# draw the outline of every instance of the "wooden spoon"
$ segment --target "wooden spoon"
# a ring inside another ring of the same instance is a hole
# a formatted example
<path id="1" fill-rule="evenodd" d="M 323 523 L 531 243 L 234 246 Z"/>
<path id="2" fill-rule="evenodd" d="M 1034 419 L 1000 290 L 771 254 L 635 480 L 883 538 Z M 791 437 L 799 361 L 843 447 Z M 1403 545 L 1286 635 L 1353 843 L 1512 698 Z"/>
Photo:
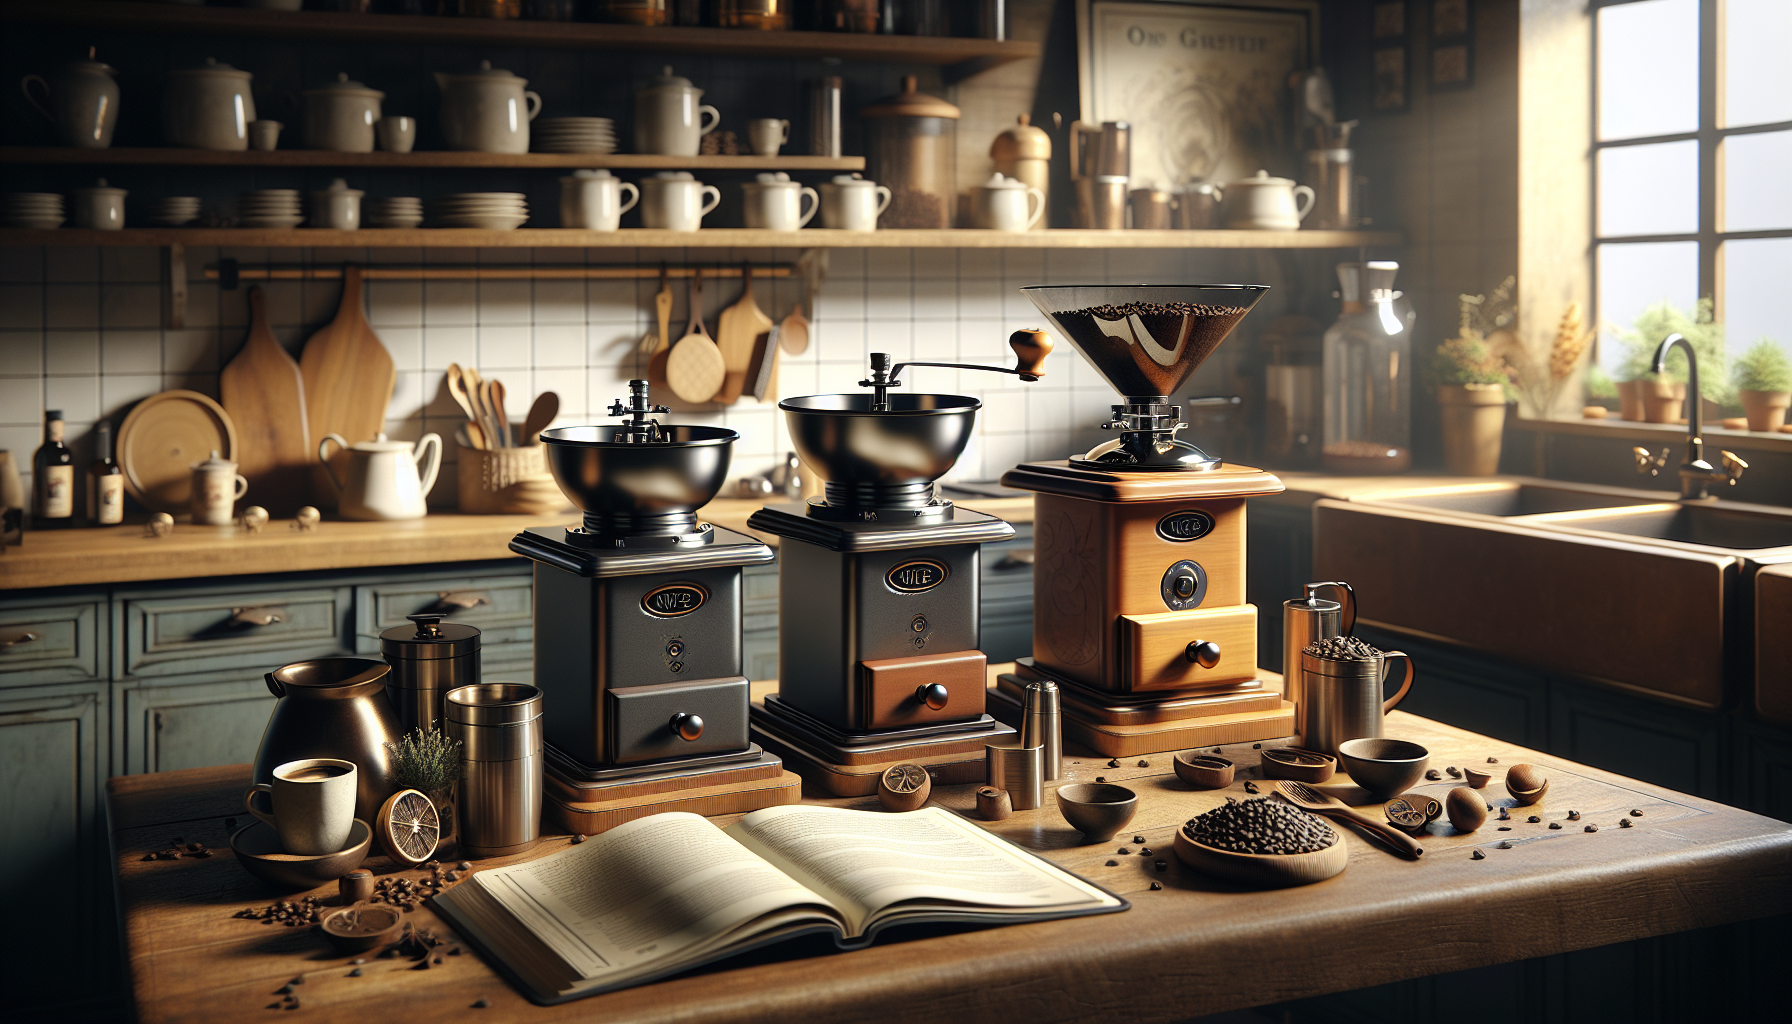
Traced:
<path id="1" fill-rule="evenodd" d="M 457 363 L 451 363 L 446 370 L 447 389 L 470 421 L 477 421 L 479 417 L 469 396 L 462 367 Z"/>
<path id="2" fill-rule="evenodd" d="M 657 329 L 648 363 L 646 376 L 652 389 L 663 392 L 669 390 L 666 378 L 666 365 L 672 342 L 670 334 L 670 321 L 673 304 L 673 296 L 666 270 L 662 268 L 660 289 L 655 298 Z"/>
<path id="3" fill-rule="evenodd" d="M 500 447 L 499 435 L 487 401 L 488 394 L 482 378 L 476 368 L 463 368 L 463 381 L 477 421 L 481 428 L 488 448 L 493 449 Z"/>
<path id="4" fill-rule="evenodd" d="M 1348 824 L 1381 840 L 1397 854 L 1411 860 L 1418 860 L 1423 851 L 1411 837 L 1387 824 L 1376 821 L 1353 810 L 1335 797 L 1323 793 L 1304 783 L 1289 781 L 1277 781 L 1276 790 L 1285 799 L 1301 809 Z"/>
<path id="5" fill-rule="evenodd" d="M 519 441 L 520 445 L 531 446 L 538 443 L 540 432 L 548 427 L 557 415 L 559 410 L 559 400 L 556 393 L 550 391 L 541 393 L 532 404 L 526 416 Z"/>
<path id="6" fill-rule="evenodd" d="M 784 352 L 794 355 L 799 354 L 806 350 L 810 342 L 810 324 L 804 316 L 802 302 L 795 303 L 791 312 L 780 324 L 779 338 L 781 347 Z"/>
<path id="7" fill-rule="evenodd" d="M 501 381 L 495 379 L 484 383 L 486 403 L 497 426 L 498 434 L 498 447 L 505 448 L 514 446 L 509 423 L 504 405 L 507 391 Z"/>
<path id="8" fill-rule="evenodd" d="M 691 288 L 691 320 L 686 335 L 673 344 L 666 361 L 667 382 L 674 394 L 687 403 L 700 404 L 712 401 L 723 386 L 727 373 L 723 355 L 709 335 L 702 321 L 700 274 L 693 274 Z"/>

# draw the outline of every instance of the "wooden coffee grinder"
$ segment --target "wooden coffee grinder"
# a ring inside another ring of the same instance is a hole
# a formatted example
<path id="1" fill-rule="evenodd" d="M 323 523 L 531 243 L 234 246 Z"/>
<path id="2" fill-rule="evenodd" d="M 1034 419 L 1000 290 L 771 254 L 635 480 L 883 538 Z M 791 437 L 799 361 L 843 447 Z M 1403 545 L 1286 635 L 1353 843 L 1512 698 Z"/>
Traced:
<path id="1" fill-rule="evenodd" d="M 1293 706 L 1257 678 L 1257 608 L 1245 602 L 1246 498 L 1283 490 L 1273 474 L 1229 464 L 1174 436 L 1184 425 L 1170 399 L 1267 290 L 1266 286 L 1053 286 L 1022 289 L 1057 329 L 1125 398 L 1106 427 L 1120 436 L 1068 460 L 1021 464 L 1002 477 L 1003 485 L 1035 491 L 1035 649 L 991 694 L 992 714 L 1016 723 L 1027 683 L 1050 678 L 1060 689 L 1064 738 L 1113 757 L 1281 737 L 1293 733 Z"/>

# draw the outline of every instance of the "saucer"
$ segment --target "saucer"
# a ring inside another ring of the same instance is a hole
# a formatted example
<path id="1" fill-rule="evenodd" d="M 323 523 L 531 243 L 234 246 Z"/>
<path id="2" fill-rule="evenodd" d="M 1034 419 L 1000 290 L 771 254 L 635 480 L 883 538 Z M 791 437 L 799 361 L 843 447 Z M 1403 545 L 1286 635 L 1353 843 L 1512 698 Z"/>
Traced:
<path id="1" fill-rule="evenodd" d="M 354 820 L 347 847 L 335 853 L 320 855 L 297 855 L 283 852 L 276 830 L 258 819 L 230 836 L 230 845 L 238 861 L 250 874 L 272 886 L 292 890 L 312 889 L 340 878 L 361 865 L 369 851 L 372 835 L 371 828 L 361 819 Z"/>

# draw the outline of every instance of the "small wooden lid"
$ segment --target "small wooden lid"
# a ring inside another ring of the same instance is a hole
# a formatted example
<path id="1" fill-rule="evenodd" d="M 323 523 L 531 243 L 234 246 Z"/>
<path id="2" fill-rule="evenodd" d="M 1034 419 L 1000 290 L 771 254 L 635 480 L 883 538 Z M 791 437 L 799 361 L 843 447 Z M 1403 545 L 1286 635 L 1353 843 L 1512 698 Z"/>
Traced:
<path id="1" fill-rule="evenodd" d="M 1104 502 L 1138 502 L 1252 496 L 1280 493 L 1284 488 L 1280 480 L 1266 471 L 1242 465 L 1224 465 L 1206 472 L 1166 471 L 1119 472 L 1072 467 L 1067 460 L 1020 464 L 1000 477 L 1003 486 Z"/>

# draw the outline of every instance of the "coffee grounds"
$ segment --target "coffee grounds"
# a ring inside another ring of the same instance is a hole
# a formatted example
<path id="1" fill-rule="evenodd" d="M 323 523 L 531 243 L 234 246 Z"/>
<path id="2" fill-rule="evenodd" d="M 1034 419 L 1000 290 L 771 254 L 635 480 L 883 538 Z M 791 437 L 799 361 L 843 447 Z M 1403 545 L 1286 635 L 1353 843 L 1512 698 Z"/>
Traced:
<path id="1" fill-rule="evenodd" d="M 1190 820 L 1182 830 L 1186 837 L 1207 846 L 1236 853 L 1284 855 L 1315 852 L 1327 848 L 1337 841 L 1337 835 L 1315 816 L 1292 806 L 1265 798 L 1227 803 Z"/>
<path id="2" fill-rule="evenodd" d="M 1053 314 L 1053 320 L 1123 396 L 1172 395 L 1194 369 L 1203 363 L 1246 313 L 1243 307 L 1180 302 L 1134 302 L 1121 305 L 1107 304 Z M 1149 341 L 1160 351 L 1153 353 L 1131 339 L 1140 325 L 1149 335 Z M 1172 355 L 1168 366 L 1160 361 L 1166 352 Z M 1114 330 L 1122 337 L 1114 337 L 1106 331 Z"/>
<path id="3" fill-rule="evenodd" d="M 1311 641 L 1302 653 L 1326 660 L 1345 662 L 1370 661 L 1383 657 L 1383 652 L 1369 644 L 1354 637 L 1338 636 Z"/>

